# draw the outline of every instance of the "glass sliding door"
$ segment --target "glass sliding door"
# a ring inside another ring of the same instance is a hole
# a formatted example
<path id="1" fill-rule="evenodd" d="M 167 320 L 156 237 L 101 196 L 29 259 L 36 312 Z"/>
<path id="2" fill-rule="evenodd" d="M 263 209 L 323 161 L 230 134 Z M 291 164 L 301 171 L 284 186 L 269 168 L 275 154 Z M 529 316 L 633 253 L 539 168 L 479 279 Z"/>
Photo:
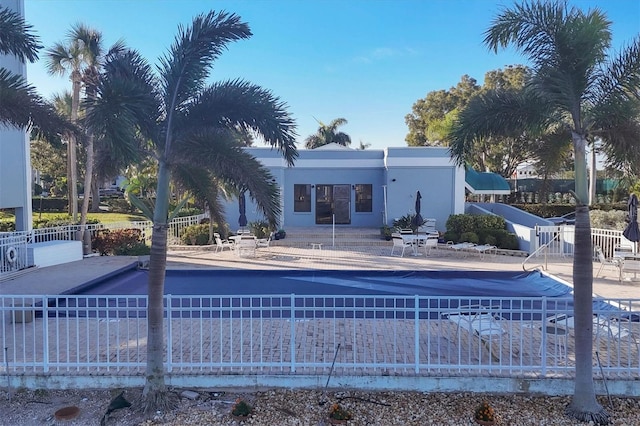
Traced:
<path id="1" fill-rule="evenodd" d="M 333 215 L 335 215 L 335 224 L 351 224 L 351 185 L 316 185 L 316 224 L 333 224 Z"/>

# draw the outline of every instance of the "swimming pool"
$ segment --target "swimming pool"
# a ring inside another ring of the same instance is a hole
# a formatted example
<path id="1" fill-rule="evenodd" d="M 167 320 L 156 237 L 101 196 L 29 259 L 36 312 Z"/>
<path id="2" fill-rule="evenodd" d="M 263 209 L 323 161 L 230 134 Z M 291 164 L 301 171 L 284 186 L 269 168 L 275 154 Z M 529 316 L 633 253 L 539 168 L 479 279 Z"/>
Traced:
<path id="1" fill-rule="evenodd" d="M 264 295 L 365 295 L 432 296 L 536 297 L 569 297 L 572 289 L 568 285 L 538 271 L 527 272 L 465 271 L 361 271 L 325 270 L 167 270 L 165 282 L 165 294 L 180 295 L 213 295 L 217 296 Z M 95 295 L 145 295 L 147 291 L 148 270 L 129 270 L 71 290 L 68 294 Z"/>
<path id="2" fill-rule="evenodd" d="M 435 318 L 443 313 L 465 306 L 491 307 L 492 312 L 506 319 L 538 319 L 550 312 L 571 313 L 573 304 L 570 286 L 546 274 L 538 272 L 452 271 L 380 271 L 306 270 L 170 270 L 166 272 L 165 288 L 167 315 L 176 318 L 268 318 L 307 319 L 330 318 L 391 318 L 398 319 Z M 142 317 L 146 317 L 146 292 L 148 271 L 131 269 L 78 287 L 69 292 L 70 296 L 57 298 L 50 306 L 56 305 L 56 316 Z"/>

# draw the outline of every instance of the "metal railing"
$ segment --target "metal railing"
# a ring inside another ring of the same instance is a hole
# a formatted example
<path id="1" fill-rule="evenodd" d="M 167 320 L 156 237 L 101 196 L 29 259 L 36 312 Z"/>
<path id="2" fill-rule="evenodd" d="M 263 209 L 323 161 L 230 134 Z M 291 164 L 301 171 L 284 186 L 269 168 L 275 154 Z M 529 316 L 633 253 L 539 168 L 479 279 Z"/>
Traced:
<path id="1" fill-rule="evenodd" d="M 559 320 L 553 325 L 547 319 L 572 316 L 572 299 L 457 297 L 443 299 L 414 296 L 319 296 L 290 294 L 286 295 L 216 296 L 166 296 L 164 333 L 166 345 L 165 368 L 173 374 L 325 374 L 332 365 L 337 347 L 341 348 L 335 360 L 334 375 L 407 376 L 457 376 L 471 374 L 511 377 L 571 377 L 575 363 L 572 323 Z M 7 350 L 0 356 L 0 372 L 25 376 L 42 374 L 86 377 L 110 373 L 123 377 L 144 375 L 147 335 L 146 296 L 70 296 L 0 296 L 1 345 Z M 640 300 L 599 300 L 594 300 L 594 347 L 604 376 L 635 380 L 640 375 L 639 326 Z M 471 317 L 485 322 L 475 326 Z"/>
<path id="2" fill-rule="evenodd" d="M 34 229 L 30 231 L 4 232 L 0 233 L 0 275 L 12 273 L 32 266 L 28 248 L 30 244 L 44 243 L 51 241 L 65 241 L 80 240 L 80 225 L 62 225 L 53 227 Z M 151 239 L 153 225 L 151 221 L 135 221 L 133 222 L 119 222 L 103 224 L 86 224 L 86 230 L 93 236 L 101 230 L 139 229 L 144 239 L 149 243 Z M 175 218 L 169 225 L 168 236 L 169 244 L 178 243 L 185 228 L 199 223 L 206 215 L 202 214 L 193 216 Z"/>

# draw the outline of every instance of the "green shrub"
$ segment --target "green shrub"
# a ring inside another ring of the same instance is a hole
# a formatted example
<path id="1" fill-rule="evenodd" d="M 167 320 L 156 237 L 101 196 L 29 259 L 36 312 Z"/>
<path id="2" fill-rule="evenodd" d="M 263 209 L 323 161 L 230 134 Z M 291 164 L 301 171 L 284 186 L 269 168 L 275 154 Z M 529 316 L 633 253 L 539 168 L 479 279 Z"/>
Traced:
<path id="1" fill-rule="evenodd" d="M 455 243 L 460 242 L 460 235 L 452 231 L 446 231 L 443 236 L 444 241 L 446 242 L 451 241 Z"/>
<path id="2" fill-rule="evenodd" d="M 460 236 L 460 241 L 464 242 L 468 242 L 477 244 L 479 243 L 479 239 L 478 235 L 474 232 L 463 232 Z"/>
<path id="3" fill-rule="evenodd" d="M 0 232 L 11 232 L 15 231 L 15 222 L 11 221 L 0 221 Z"/>
<path id="4" fill-rule="evenodd" d="M 93 249 L 102 255 L 145 255 L 150 253 L 150 249 L 145 243 L 142 233 L 139 229 L 124 229 L 120 230 L 100 230 L 92 239 L 92 245 Z"/>
<path id="5" fill-rule="evenodd" d="M 140 213 L 140 211 L 131 204 L 128 199 L 122 198 L 108 198 L 106 199 L 101 199 L 101 203 L 107 206 L 110 212 L 117 213 Z"/>
<path id="6" fill-rule="evenodd" d="M 411 215 L 405 215 L 393 221 L 393 227 L 399 229 L 412 229 L 411 221 L 412 221 L 413 216 Z"/>
<path id="7" fill-rule="evenodd" d="M 591 228 L 595 228 L 616 230 L 623 231 L 626 225 L 627 213 L 628 212 L 619 210 L 604 211 L 600 210 L 595 210 L 590 213 Z"/>
<path id="8" fill-rule="evenodd" d="M 503 217 L 495 215 L 474 215 L 474 218 L 476 229 L 485 229 L 489 230 L 496 229 L 506 229 L 506 223 Z"/>
<path id="9" fill-rule="evenodd" d="M 270 231 L 269 225 L 267 221 L 257 221 L 255 222 L 248 222 L 248 226 L 250 230 L 256 237 L 260 239 L 265 238 L 269 235 Z"/>
<path id="10" fill-rule="evenodd" d="M 209 244 L 209 224 L 201 224 L 197 225 L 192 225 L 185 228 L 182 232 L 180 239 L 182 244 L 189 245 L 205 245 Z"/>
<path id="11" fill-rule="evenodd" d="M 178 213 L 176 217 L 183 217 L 194 216 L 199 215 L 203 213 L 203 210 L 199 208 L 195 207 L 183 207 Z M 172 209 L 176 207 L 172 206 Z"/>
<path id="12" fill-rule="evenodd" d="M 466 232 L 473 232 L 477 229 L 475 219 L 473 215 L 463 214 L 456 215 L 450 215 L 446 223 L 446 228 L 448 231 L 452 231 L 459 235 L 460 235 Z"/>

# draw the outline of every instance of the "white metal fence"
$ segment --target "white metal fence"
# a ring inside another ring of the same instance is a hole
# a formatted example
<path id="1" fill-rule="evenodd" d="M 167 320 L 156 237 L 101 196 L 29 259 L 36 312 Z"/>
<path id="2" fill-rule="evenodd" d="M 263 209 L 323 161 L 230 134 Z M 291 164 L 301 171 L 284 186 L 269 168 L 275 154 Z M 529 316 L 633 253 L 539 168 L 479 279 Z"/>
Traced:
<path id="1" fill-rule="evenodd" d="M 40 243 L 52 241 L 60 241 L 81 240 L 79 233 L 81 227 L 77 225 L 62 225 L 54 227 L 35 229 L 29 231 L 7 232 L 0 233 L 0 274 L 16 272 L 31 266 L 28 251 L 30 244 Z M 145 241 L 150 242 L 153 228 L 151 221 L 137 221 L 133 222 L 119 222 L 103 224 L 87 224 L 86 229 L 93 236 L 101 230 L 139 229 Z M 206 216 L 202 214 L 193 216 L 175 218 L 169 223 L 168 238 L 170 244 L 177 243 L 186 227 L 200 223 Z"/>
<path id="2" fill-rule="evenodd" d="M 173 374 L 326 374 L 336 356 L 334 375 L 407 376 L 458 376 L 470 374 L 510 377 L 572 377 L 575 363 L 572 320 L 563 319 L 562 315 L 572 316 L 571 300 L 547 298 L 452 298 L 441 299 L 413 296 L 305 296 L 291 295 L 214 296 L 165 296 L 166 369 Z M 24 376 L 41 374 L 73 376 L 104 375 L 139 376 L 144 374 L 147 336 L 146 297 L 136 296 L 0 296 L 2 354 L 0 372 Z M 606 376 L 636 380 L 640 375 L 639 331 L 640 300 L 596 300 L 594 304 L 594 363 Z M 555 324 L 548 322 L 548 318 L 558 318 Z M 480 323 L 474 323 L 470 318 L 480 319 Z"/>

